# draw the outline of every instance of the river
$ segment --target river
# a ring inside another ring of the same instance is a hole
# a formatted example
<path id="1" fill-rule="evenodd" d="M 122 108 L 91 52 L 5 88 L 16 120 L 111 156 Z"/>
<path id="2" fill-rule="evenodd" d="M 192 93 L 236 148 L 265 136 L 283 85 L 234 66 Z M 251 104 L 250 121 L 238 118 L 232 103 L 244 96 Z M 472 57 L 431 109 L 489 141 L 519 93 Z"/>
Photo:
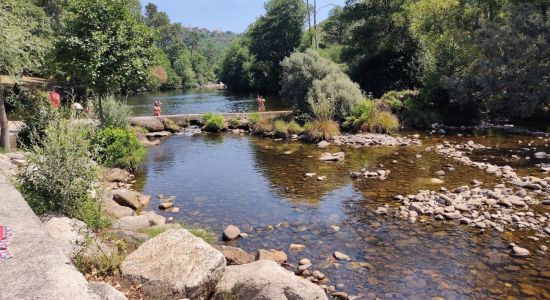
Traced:
<path id="1" fill-rule="evenodd" d="M 451 163 L 457 170 L 442 177 L 448 189 L 470 184 L 474 178 L 483 182 L 483 187 L 493 187 L 500 182 L 496 177 L 472 166 L 466 166 L 424 149 L 446 141 L 458 142 L 471 140 L 492 148 L 473 152 L 472 159 L 512 166 L 521 177 L 529 174 L 544 177 L 535 165 L 549 160 L 523 159 L 515 160 L 514 156 L 522 157 L 531 156 L 536 150 L 550 152 L 547 143 L 535 137 L 488 131 L 449 136 L 433 135 L 420 131 L 422 145 L 403 147 L 371 147 L 359 148 L 332 146 L 328 149 L 320 149 L 313 145 L 232 134 L 205 134 L 198 136 L 175 136 L 165 139 L 160 146 L 150 149 L 147 160 L 141 170 L 140 186 L 144 193 L 153 195 L 152 208 L 158 207 L 158 194 L 176 195 L 179 214 L 159 213 L 190 225 L 200 225 L 220 234 L 229 223 L 235 225 L 250 236 L 227 243 L 252 252 L 260 248 L 284 250 L 289 256 L 289 263 L 296 265 L 300 258 L 309 258 L 313 264 L 311 270 L 320 270 L 329 278 L 324 284 L 333 285 L 340 290 L 369 299 L 435 299 L 550 299 L 550 253 L 537 250 L 542 245 L 550 246 L 548 236 L 533 240 L 534 233 L 524 230 L 510 231 L 481 230 L 451 222 L 437 221 L 426 218 L 414 223 L 387 215 L 375 214 L 376 209 L 387 204 L 391 207 L 400 205 L 392 198 L 398 194 L 413 194 L 422 189 L 437 190 L 441 185 L 431 185 L 428 179 Z M 223 111 L 253 108 L 247 99 L 232 106 L 232 96 L 216 91 L 210 96 L 202 92 L 197 95 L 154 95 L 140 103 L 147 103 L 159 97 L 180 99 L 170 105 L 173 112 L 198 112 L 209 107 L 218 107 Z M 392 170 L 388 180 L 363 179 L 352 180 L 349 173 L 363 168 L 374 169 L 382 167 Z M 325 151 L 333 152 L 344 151 L 347 159 L 336 163 L 321 162 L 318 158 Z M 528 258 L 517 258 L 510 255 L 510 242 L 518 243 L 532 252 Z M 335 250 L 351 256 L 351 262 L 335 261 L 331 256 Z M 288 250 L 290 243 L 305 244 L 305 251 L 297 252 Z M 309 172 L 328 177 L 323 181 L 304 177 Z M 550 213 L 549 207 L 540 205 L 537 210 Z M 524 144 L 533 141 L 529 148 Z"/>

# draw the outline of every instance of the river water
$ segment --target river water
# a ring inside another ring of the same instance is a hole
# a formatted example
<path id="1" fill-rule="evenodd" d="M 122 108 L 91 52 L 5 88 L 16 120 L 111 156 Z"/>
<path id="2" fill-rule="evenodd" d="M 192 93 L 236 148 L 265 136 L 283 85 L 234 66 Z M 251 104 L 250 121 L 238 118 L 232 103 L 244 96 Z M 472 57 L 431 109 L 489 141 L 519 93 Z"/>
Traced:
<path id="1" fill-rule="evenodd" d="M 443 187 L 452 188 L 469 184 L 474 178 L 483 182 L 485 187 L 491 187 L 500 182 L 496 177 L 476 168 L 462 165 L 424 149 L 445 140 L 453 142 L 471 140 L 494 149 L 478 150 L 471 156 L 473 160 L 513 166 L 521 177 L 529 174 L 545 177 L 534 165 L 550 160 L 513 160 L 512 155 L 524 157 L 540 150 L 550 152 L 550 148 L 535 137 L 485 132 L 463 136 L 435 136 L 420 132 L 423 145 L 404 147 L 375 147 L 357 148 L 332 146 L 324 151 L 313 145 L 231 134 L 208 134 L 197 136 L 175 136 L 165 139 L 160 146 L 150 149 L 147 160 L 142 169 L 141 185 L 144 192 L 153 195 L 151 209 L 159 206 L 158 194 L 177 196 L 176 205 L 182 210 L 177 214 L 159 213 L 190 225 L 206 227 L 220 234 L 228 224 L 236 225 L 250 237 L 227 243 L 252 252 L 260 248 L 284 250 L 289 256 L 289 263 L 296 265 L 300 258 L 309 258 L 313 264 L 310 270 L 320 270 L 329 278 L 323 283 L 366 299 L 428 299 L 439 297 L 446 299 L 550 299 L 550 253 L 537 251 L 541 245 L 550 246 L 548 236 L 535 242 L 527 237 L 535 234 L 527 231 L 484 231 L 455 223 L 423 219 L 414 223 L 374 213 L 382 205 L 399 206 L 392 196 L 414 193 L 421 189 L 437 190 L 441 185 L 431 185 L 428 179 L 449 163 L 457 168 L 445 176 Z M 363 168 L 376 169 L 381 167 L 393 171 L 387 180 L 366 179 L 352 180 L 349 173 Z M 335 163 L 322 162 L 317 158 L 325 151 L 346 153 L 346 160 Z M 510 255 L 510 242 L 514 242 L 532 251 L 528 258 L 516 258 Z M 335 250 L 351 256 L 351 262 L 335 261 L 331 256 Z M 306 251 L 296 252 L 288 250 L 290 243 L 304 244 Z M 323 181 L 304 177 L 309 171 L 328 178 Z M 526 143 L 532 140 L 534 148 L 524 149 Z M 550 212 L 548 207 L 540 206 L 535 209 Z"/>

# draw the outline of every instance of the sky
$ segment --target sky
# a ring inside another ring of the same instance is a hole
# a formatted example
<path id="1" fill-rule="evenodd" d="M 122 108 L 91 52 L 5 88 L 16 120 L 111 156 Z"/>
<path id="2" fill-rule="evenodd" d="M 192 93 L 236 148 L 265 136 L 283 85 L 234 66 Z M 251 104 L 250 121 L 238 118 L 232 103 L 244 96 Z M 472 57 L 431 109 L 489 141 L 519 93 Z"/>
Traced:
<path id="1" fill-rule="evenodd" d="M 243 33 L 251 23 L 264 13 L 264 1 L 260 0 L 140 0 L 143 6 L 150 2 L 156 4 L 160 11 L 166 12 L 169 16 L 172 22 L 178 22 L 185 26 L 204 28 L 212 30 L 231 31 L 237 33 Z M 333 4 L 339 5 L 343 5 L 346 0 L 317 0 L 318 14 L 318 22 L 327 18 L 330 10 Z"/>

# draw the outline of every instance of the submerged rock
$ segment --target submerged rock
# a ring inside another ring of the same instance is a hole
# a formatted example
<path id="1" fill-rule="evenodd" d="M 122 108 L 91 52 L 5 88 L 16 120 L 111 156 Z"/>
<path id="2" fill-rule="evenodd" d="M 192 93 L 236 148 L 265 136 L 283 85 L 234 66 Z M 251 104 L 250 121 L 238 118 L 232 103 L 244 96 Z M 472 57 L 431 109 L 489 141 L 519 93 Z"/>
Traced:
<path id="1" fill-rule="evenodd" d="M 517 246 L 513 246 L 512 251 L 514 256 L 523 257 L 528 256 L 530 255 L 530 251 L 524 248 Z"/>
<path id="2" fill-rule="evenodd" d="M 336 251 L 336 252 L 333 253 L 333 255 L 336 259 L 341 260 L 351 261 L 350 260 L 352 259 L 349 256 L 341 252 Z"/>

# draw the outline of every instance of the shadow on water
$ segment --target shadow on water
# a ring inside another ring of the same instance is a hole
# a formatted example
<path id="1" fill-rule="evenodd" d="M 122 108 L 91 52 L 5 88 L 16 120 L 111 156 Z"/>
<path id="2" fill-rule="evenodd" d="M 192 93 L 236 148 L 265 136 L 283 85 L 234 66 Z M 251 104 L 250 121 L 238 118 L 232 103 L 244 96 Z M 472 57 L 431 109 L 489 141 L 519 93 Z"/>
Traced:
<path id="1" fill-rule="evenodd" d="M 476 168 L 463 166 L 423 149 L 444 140 L 459 141 L 457 137 L 423 137 L 424 145 L 408 147 L 373 147 L 358 149 L 332 146 L 325 151 L 311 145 L 281 142 L 247 136 L 210 134 L 196 137 L 175 136 L 165 140 L 161 145 L 150 150 L 141 178 L 144 192 L 153 195 L 152 207 L 158 207 L 158 194 L 177 196 L 176 205 L 181 208 L 179 214 L 159 213 L 187 223 L 208 227 L 219 233 L 229 224 L 236 225 L 251 236 L 229 243 L 250 251 L 261 248 L 285 250 L 289 255 L 289 262 L 296 264 L 299 259 L 306 257 L 313 262 L 313 269 L 320 269 L 329 279 L 325 284 L 368 298 L 379 297 L 383 299 L 429 299 L 436 296 L 451 299 L 501 299 L 507 296 L 519 298 L 546 299 L 550 298 L 550 260 L 547 254 L 533 253 L 530 257 L 522 259 L 510 257 L 508 245 L 512 241 L 534 250 L 541 244 L 525 238 L 532 233 L 481 231 L 469 227 L 425 219 L 413 224 L 388 216 L 378 216 L 374 210 L 383 205 L 400 205 L 391 199 L 397 194 L 415 193 L 421 189 L 437 190 L 441 185 L 431 185 L 427 179 L 450 163 L 456 167 L 456 172 L 446 172 L 444 187 L 451 188 L 469 184 L 474 177 L 490 188 L 499 183 L 496 178 Z M 518 148 L 518 137 L 472 136 L 460 138 L 462 142 L 471 139 L 501 151 Z M 351 180 L 349 173 L 363 168 L 370 170 L 388 169 L 392 172 L 388 180 L 367 179 Z M 324 163 L 317 158 L 324 152 L 346 151 L 346 159 L 339 163 Z M 492 150 L 474 153 L 480 159 L 502 159 Z M 331 257 L 334 251 L 344 252 L 352 258 L 351 262 L 336 261 Z M 290 243 L 304 244 L 307 249 L 302 252 L 287 251 Z M 304 177 L 309 172 L 328 177 L 324 181 Z"/>

